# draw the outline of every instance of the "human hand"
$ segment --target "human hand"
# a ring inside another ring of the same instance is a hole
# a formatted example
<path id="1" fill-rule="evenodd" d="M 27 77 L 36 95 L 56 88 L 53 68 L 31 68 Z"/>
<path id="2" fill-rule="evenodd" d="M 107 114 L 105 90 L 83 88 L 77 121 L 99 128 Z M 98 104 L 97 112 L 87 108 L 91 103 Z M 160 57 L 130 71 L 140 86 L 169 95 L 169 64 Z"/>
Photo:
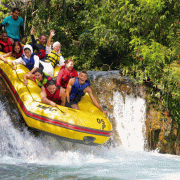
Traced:
<path id="1" fill-rule="evenodd" d="M 57 104 L 55 102 L 51 101 L 50 104 L 52 107 L 57 107 Z"/>
<path id="2" fill-rule="evenodd" d="M 11 62 L 11 63 L 13 67 L 12 66 L 13 70 L 16 70 L 16 64 L 13 62 Z"/>
<path id="3" fill-rule="evenodd" d="M 27 80 L 25 80 L 24 83 L 25 86 L 29 85 L 28 84 Z"/>
<path id="4" fill-rule="evenodd" d="M 5 62 L 3 63 L 8 63 L 8 60 L 4 58 L 1 59 Z"/>
<path id="5" fill-rule="evenodd" d="M 50 35 L 51 37 L 55 36 L 55 31 L 54 30 L 50 30 Z"/>
<path id="6" fill-rule="evenodd" d="M 105 110 L 102 111 L 107 117 L 108 111 L 103 111 Z"/>
<path id="7" fill-rule="evenodd" d="M 30 34 L 33 35 L 34 33 L 34 28 L 32 27 L 30 31 Z"/>

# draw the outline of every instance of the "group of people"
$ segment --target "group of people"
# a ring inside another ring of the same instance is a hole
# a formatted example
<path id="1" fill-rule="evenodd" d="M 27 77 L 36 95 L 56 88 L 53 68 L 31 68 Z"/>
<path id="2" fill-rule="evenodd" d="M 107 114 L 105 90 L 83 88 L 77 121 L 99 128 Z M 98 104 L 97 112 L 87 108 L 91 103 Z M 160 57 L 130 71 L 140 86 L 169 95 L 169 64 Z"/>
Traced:
<path id="1" fill-rule="evenodd" d="M 24 39 L 23 23 L 23 19 L 19 16 L 21 11 L 17 8 L 14 8 L 11 15 L 5 18 L 0 25 L 1 32 L 0 43 L 0 51 L 5 53 L 4 55 L 0 55 L 0 60 L 4 61 L 4 63 L 8 63 L 7 57 L 12 56 L 17 59 L 12 61 L 12 66 L 15 71 L 18 64 L 22 64 L 28 68 L 29 72 L 23 75 L 24 85 L 28 86 L 28 79 L 33 80 L 41 89 L 41 99 L 43 103 L 48 104 L 55 107 L 59 104 L 60 105 L 69 107 L 79 109 L 78 103 L 85 94 L 88 93 L 94 105 L 98 108 L 104 113 L 107 114 L 107 111 L 104 111 L 95 98 L 90 87 L 90 83 L 87 79 L 87 71 L 82 71 L 78 74 L 74 67 L 74 62 L 71 58 L 65 61 L 61 53 L 61 44 L 57 41 L 52 44 L 51 41 L 55 35 L 55 31 L 51 29 L 49 39 L 45 34 L 41 34 L 37 41 L 34 37 L 34 29 L 32 28 L 30 33 L 32 42 L 23 46 L 20 42 L 20 38 L 19 33 L 20 31 Z M 58 65 L 61 67 L 58 73 L 58 77 L 53 78 L 54 72 L 54 68 Z M 4 27 L 4 30 L 1 29 Z"/>

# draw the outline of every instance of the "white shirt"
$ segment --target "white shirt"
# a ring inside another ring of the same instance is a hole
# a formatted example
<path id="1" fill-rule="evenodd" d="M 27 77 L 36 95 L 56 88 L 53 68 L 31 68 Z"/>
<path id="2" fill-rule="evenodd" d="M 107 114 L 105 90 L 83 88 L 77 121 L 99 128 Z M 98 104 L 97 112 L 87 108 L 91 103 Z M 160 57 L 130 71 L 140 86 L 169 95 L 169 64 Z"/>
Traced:
<path id="1" fill-rule="evenodd" d="M 26 64 L 22 57 L 19 57 L 19 58 L 13 61 L 14 62 L 17 64 L 21 64 L 26 65 Z M 36 55 L 34 55 L 34 62 L 35 60 L 34 67 L 40 68 L 39 67 L 39 57 Z M 29 61 L 31 59 L 29 58 L 28 58 L 25 56 Z"/>

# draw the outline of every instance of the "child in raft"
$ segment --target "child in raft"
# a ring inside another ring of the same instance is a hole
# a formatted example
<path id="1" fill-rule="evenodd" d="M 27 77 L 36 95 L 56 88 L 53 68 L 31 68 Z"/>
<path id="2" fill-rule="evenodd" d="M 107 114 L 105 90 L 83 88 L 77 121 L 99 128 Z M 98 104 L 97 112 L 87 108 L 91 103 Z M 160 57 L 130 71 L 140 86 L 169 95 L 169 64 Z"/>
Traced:
<path id="1" fill-rule="evenodd" d="M 68 83 L 71 78 L 78 77 L 78 73 L 77 72 L 74 68 L 74 61 L 72 59 L 68 59 L 66 62 L 66 64 L 62 66 L 60 70 L 59 71 L 56 83 L 58 87 L 59 86 L 63 86 L 61 87 L 66 88 Z"/>
<path id="2" fill-rule="evenodd" d="M 1 56 L 0 55 L 0 59 L 4 61 L 6 63 L 9 61 L 5 58 L 11 56 L 12 56 L 16 58 L 18 58 L 22 56 L 23 52 L 23 48 L 20 42 L 16 41 L 15 41 L 13 45 L 13 48 L 12 52 L 7 53 Z"/>
<path id="3" fill-rule="evenodd" d="M 27 79 L 35 80 L 33 81 L 41 88 L 42 86 L 46 86 L 47 82 L 52 79 L 48 74 L 44 73 L 42 69 L 41 68 L 37 68 L 34 73 L 35 74 L 24 74 L 23 77 L 24 81 L 24 85 L 28 86 L 27 85 L 28 83 Z"/>
<path id="4" fill-rule="evenodd" d="M 55 42 L 53 45 L 53 49 L 52 51 L 51 44 L 51 40 L 54 35 L 55 37 L 55 31 L 53 30 L 51 30 L 50 35 L 47 42 L 46 49 L 46 54 L 48 54 L 48 55 L 45 60 L 46 61 L 41 61 L 40 59 L 40 62 L 43 66 L 44 67 L 43 71 L 48 74 L 52 77 L 53 77 L 54 71 L 55 66 L 59 63 L 60 66 L 64 65 L 65 60 L 64 59 L 62 55 L 60 49 L 61 51 L 61 44 L 59 42 Z"/>
<path id="5" fill-rule="evenodd" d="M 15 66 L 18 64 L 22 64 L 26 66 L 30 71 L 30 72 L 28 73 L 33 74 L 38 67 L 39 69 L 39 57 L 33 53 L 33 50 L 31 45 L 28 44 L 24 46 L 23 55 L 17 59 L 13 61 L 12 62 L 13 68 L 15 71 L 17 67 Z"/>

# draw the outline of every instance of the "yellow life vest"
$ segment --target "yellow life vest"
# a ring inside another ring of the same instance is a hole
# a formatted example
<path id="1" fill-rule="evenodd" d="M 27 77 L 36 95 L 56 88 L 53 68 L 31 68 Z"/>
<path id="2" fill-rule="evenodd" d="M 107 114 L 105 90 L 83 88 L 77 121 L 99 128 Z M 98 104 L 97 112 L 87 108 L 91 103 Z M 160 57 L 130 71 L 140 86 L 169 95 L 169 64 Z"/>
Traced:
<path id="1" fill-rule="evenodd" d="M 45 61 L 46 62 L 51 62 L 52 65 L 55 69 L 55 67 L 58 63 L 59 61 L 59 57 L 63 54 L 60 53 L 56 53 L 54 50 L 50 53 L 49 53 Z"/>

